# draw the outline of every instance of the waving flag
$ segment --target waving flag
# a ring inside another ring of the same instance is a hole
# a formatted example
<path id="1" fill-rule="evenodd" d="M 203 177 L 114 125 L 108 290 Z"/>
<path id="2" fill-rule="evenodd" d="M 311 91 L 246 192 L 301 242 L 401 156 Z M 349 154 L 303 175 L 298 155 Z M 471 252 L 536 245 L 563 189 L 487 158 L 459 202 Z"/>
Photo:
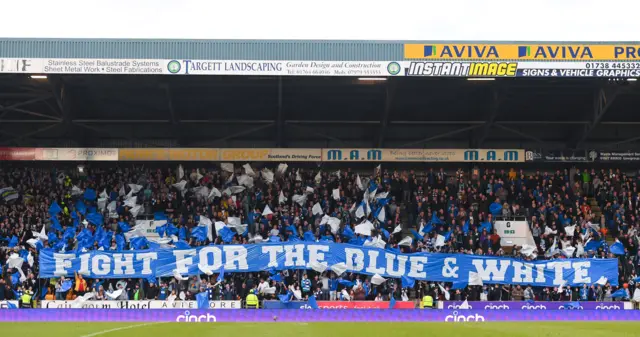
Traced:
<path id="1" fill-rule="evenodd" d="M 424 237 L 418 233 L 415 229 L 412 229 L 410 230 L 412 234 L 413 234 L 415 239 L 419 241 L 423 241 L 424 239 Z"/>
<path id="2" fill-rule="evenodd" d="M 117 234 L 115 237 L 117 250 L 120 251 L 124 250 L 125 242 L 124 236 L 121 234 Z"/>
<path id="3" fill-rule="evenodd" d="M 175 247 L 178 249 L 189 249 L 192 247 L 186 242 L 181 240 L 179 241 L 174 243 Z"/>
<path id="4" fill-rule="evenodd" d="M 60 289 L 61 292 L 65 292 L 70 290 L 72 286 L 73 282 L 72 280 L 66 280 L 68 281 L 64 281 L 61 286 Z"/>
<path id="5" fill-rule="evenodd" d="M 616 242 L 610 246 L 610 252 L 616 255 L 625 255 L 625 250 L 623 244 L 616 239 Z"/>
<path id="6" fill-rule="evenodd" d="M 307 304 L 313 309 L 319 309 L 319 307 L 317 301 L 315 297 L 315 295 L 310 295 L 307 301 Z"/>
<path id="7" fill-rule="evenodd" d="M 308 231 L 304 233 L 304 238 L 303 236 L 304 241 L 313 242 L 317 241 L 315 235 L 310 231 Z"/>
<path id="8" fill-rule="evenodd" d="M 499 215 L 502 211 L 503 206 L 499 203 L 495 202 L 490 205 L 490 213 L 495 216 Z"/>
<path id="9" fill-rule="evenodd" d="M 79 199 L 76 203 L 75 207 L 77 212 L 80 212 L 80 214 L 85 215 L 86 215 L 87 209 L 86 205 L 80 200 Z"/>
<path id="10" fill-rule="evenodd" d="M 95 190 L 93 189 L 87 188 L 84 193 L 84 199 L 91 201 L 95 201 L 97 198 L 97 194 Z"/>
<path id="11" fill-rule="evenodd" d="M 138 250 L 143 249 L 143 247 L 148 246 L 149 243 L 145 236 L 140 236 L 138 237 L 132 238 L 130 239 L 130 243 L 132 248 Z"/>
<path id="12" fill-rule="evenodd" d="M 481 231 L 486 230 L 489 235 L 492 231 L 492 226 L 491 222 L 487 221 L 486 221 L 482 223 L 481 222 L 480 228 L 480 232 L 483 232 Z"/>
<path id="13" fill-rule="evenodd" d="M 202 242 L 206 241 L 207 238 L 206 227 L 202 226 L 197 226 L 192 228 L 191 233 L 191 237 L 195 238 L 198 241 Z"/>
<path id="14" fill-rule="evenodd" d="M 415 284 L 415 279 L 412 278 L 407 276 L 403 275 L 401 279 L 401 280 L 403 287 L 408 288 L 413 288 Z"/>
<path id="15" fill-rule="evenodd" d="M 217 283 L 218 281 L 218 283 L 223 281 L 224 280 L 225 272 L 224 266 L 222 266 L 220 270 L 220 272 L 216 280 Z"/>
<path id="16" fill-rule="evenodd" d="M 234 233 L 233 231 L 226 226 L 225 226 L 219 231 L 219 235 L 221 238 L 225 243 L 229 243 L 233 241 Z"/>
<path id="17" fill-rule="evenodd" d="M 203 291 L 205 292 L 198 293 L 196 296 L 197 301 L 197 305 L 198 309 L 209 309 L 209 295 L 207 291 Z"/>
<path id="18" fill-rule="evenodd" d="M 621 298 L 625 299 L 628 298 L 628 295 L 625 289 L 623 288 L 620 289 L 611 294 L 611 297 L 615 299 L 616 298 Z"/>
<path id="19" fill-rule="evenodd" d="M 102 215 L 98 213 L 91 213 L 86 216 L 87 221 L 97 226 L 101 226 L 104 224 L 104 220 Z"/>
<path id="20" fill-rule="evenodd" d="M 470 224 L 469 220 L 466 220 L 466 221 L 463 226 L 463 231 L 465 235 L 467 235 L 469 231 Z"/>
<path id="21" fill-rule="evenodd" d="M 18 245 L 19 240 L 17 236 L 13 235 L 8 244 L 8 248 L 12 248 Z"/>
<path id="22" fill-rule="evenodd" d="M 118 228 L 124 233 L 129 232 L 131 230 L 130 225 L 125 222 L 118 222 Z"/>
<path id="23" fill-rule="evenodd" d="M 48 212 L 52 217 L 60 213 L 62 210 L 61 208 L 56 201 L 53 201 L 49 208 Z"/>
<path id="24" fill-rule="evenodd" d="M 394 308 L 396 305 L 396 301 L 393 295 L 393 294 L 390 296 L 389 309 L 394 309 Z"/>

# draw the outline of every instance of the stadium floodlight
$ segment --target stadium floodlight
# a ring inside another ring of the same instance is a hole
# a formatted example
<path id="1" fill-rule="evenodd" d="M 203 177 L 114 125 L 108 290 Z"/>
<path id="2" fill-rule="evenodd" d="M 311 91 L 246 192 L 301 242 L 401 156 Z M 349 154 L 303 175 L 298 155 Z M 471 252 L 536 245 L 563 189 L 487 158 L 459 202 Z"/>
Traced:
<path id="1" fill-rule="evenodd" d="M 30 78 L 33 79 L 47 79 L 47 76 L 45 75 L 31 75 Z"/>
<path id="2" fill-rule="evenodd" d="M 628 78 L 627 81 L 631 82 L 632 81 L 637 81 L 637 78 Z"/>
<path id="3" fill-rule="evenodd" d="M 481 77 L 480 78 L 476 78 L 470 77 L 472 78 L 467 78 L 467 80 L 472 81 L 491 81 L 495 80 L 495 78 L 485 77 L 487 78 Z"/>
<path id="4" fill-rule="evenodd" d="M 362 78 L 358 78 L 359 81 L 386 81 L 387 79 L 388 78 L 379 77 L 381 78 L 374 77 L 366 78 L 368 77 L 364 77 Z"/>

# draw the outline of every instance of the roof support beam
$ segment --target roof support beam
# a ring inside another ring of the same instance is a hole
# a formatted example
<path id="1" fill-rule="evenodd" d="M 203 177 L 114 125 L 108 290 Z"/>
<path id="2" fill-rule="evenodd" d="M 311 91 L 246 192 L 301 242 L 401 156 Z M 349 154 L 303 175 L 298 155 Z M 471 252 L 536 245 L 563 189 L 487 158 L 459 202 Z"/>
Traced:
<path id="1" fill-rule="evenodd" d="M 480 148 L 484 143 L 488 136 L 490 131 L 494 124 L 498 116 L 501 103 L 504 102 L 505 90 L 499 87 L 493 87 L 491 93 L 490 104 L 487 119 L 482 129 L 480 129 L 475 143 L 475 147 Z"/>
<path id="2" fill-rule="evenodd" d="M 285 147 L 285 143 L 286 141 L 284 135 L 284 122 L 283 99 L 283 81 L 282 76 L 279 76 L 277 86 L 277 108 L 276 131 L 276 147 Z"/>
<path id="3" fill-rule="evenodd" d="M 604 115 L 609 109 L 621 90 L 619 86 L 613 87 L 605 87 L 599 88 L 594 94 L 594 98 L 592 116 L 589 123 L 584 126 L 581 133 L 577 134 L 575 141 L 570 144 L 574 148 L 581 148 L 584 144 L 591 132 L 597 127 Z"/>
<path id="4" fill-rule="evenodd" d="M 386 84 L 385 103 L 385 107 L 382 113 L 380 124 L 380 129 L 376 147 L 380 148 L 384 147 L 384 141 L 389 121 L 390 110 L 391 110 L 397 86 L 396 87 L 396 82 L 393 78 L 389 78 Z"/>
<path id="5" fill-rule="evenodd" d="M 545 144 L 546 143 L 542 140 L 526 133 L 513 128 L 509 127 L 496 123 L 494 126 L 504 130 L 529 139 L 541 144 Z"/>

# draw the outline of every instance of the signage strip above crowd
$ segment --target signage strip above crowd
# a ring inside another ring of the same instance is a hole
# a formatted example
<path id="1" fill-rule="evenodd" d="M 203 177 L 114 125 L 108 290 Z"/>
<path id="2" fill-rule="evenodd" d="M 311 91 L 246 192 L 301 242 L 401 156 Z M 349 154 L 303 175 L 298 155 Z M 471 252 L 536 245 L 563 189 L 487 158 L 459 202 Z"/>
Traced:
<path id="1" fill-rule="evenodd" d="M 524 150 L 508 149 L 387 149 L 363 148 L 303 149 L 287 148 L 279 149 L 257 148 L 103 148 L 0 148 L 0 160 L 9 161 L 209 161 L 234 162 L 243 161 L 266 162 L 443 162 L 524 162 L 525 156 Z"/>
<path id="2" fill-rule="evenodd" d="M 433 77 L 585 77 L 630 78 L 640 77 L 640 58 L 637 54 L 640 50 L 626 50 L 622 53 L 614 52 L 603 52 L 601 48 L 586 49 L 581 47 L 558 46 L 542 49 L 547 58 L 543 58 L 535 47 L 529 54 L 523 49 L 523 56 L 517 56 L 519 51 L 509 52 L 508 46 L 462 45 L 405 45 L 405 57 L 412 60 L 362 61 L 231 60 L 191 60 L 187 59 L 163 60 L 141 59 L 64 59 L 22 58 L 0 59 L 0 73 L 45 74 L 77 74 L 156 75 L 177 76 L 181 75 L 258 76 L 320 76 L 375 77 L 410 76 Z M 618 46 L 624 49 L 630 46 Z"/>

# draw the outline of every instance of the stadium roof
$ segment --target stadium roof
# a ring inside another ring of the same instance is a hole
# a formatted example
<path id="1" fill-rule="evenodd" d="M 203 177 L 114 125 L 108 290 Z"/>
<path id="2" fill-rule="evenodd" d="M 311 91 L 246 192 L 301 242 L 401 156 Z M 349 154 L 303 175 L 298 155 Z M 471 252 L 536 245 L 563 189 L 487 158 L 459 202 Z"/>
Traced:
<path id="1" fill-rule="evenodd" d="M 0 75 L 0 145 L 17 146 L 174 147 L 303 147 L 505 148 L 560 149 L 572 148 L 621 149 L 638 149 L 637 127 L 640 123 L 635 109 L 640 105 L 639 87 L 633 82 L 619 83 L 601 79 L 498 79 L 494 81 L 470 81 L 462 79 L 392 77 L 385 81 L 360 81 L 354 78 L 297 77 L 183 76 L 50 75 L 44 80 L 33 79 L 22 74 Z"/>
<path id="2" fill-rule="evenodd" d="M 488 44 L 492 45 L 511 44 L 528 44 L 532 42 L 514 41 L 504 41 L 500 42 L 480 41 L 347 41 L 333 40 L 329 41 L 311 40 L 167 40 L 145 39 L 22 39 L 0 38 L 0 58 L 77 58 L 152 59 L 235 60 L 304 60 L 327 61 L 396 61 L 404 59 L 404 43 L 428 44 Z M 639 42 L 577 42 L 573 41 L 569 44 L 593 44 L 637 45 Z M 548 44 L 564 44 L 556 41 Z M 548 42 L 539 41 L 540 45 Z"/>

